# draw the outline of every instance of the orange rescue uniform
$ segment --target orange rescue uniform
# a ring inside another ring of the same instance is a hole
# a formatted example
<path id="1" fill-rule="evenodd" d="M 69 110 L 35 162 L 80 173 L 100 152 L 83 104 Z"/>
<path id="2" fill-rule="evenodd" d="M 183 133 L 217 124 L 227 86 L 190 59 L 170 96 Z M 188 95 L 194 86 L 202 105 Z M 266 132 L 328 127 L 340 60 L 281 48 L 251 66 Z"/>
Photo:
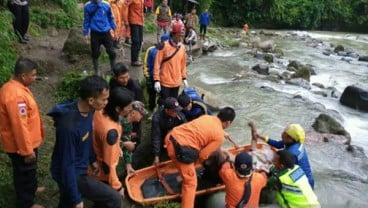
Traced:
<path id="1" fill-rule="evenodd" d="M 93 145 L 97 160 L 101 169 L 97 178 L 101 181 L 107 182 L 113 189 L 118 190 L 122 189 L 122 185 L 118 177 L 116 170 L 119 160 L 121 154 L 120 141 L 120 137 L 122 134 L 122 129 L 120 124 L 111 120 L 108 116 L 103 114 L 102 111 L 96 111 L 94 114 L 94 132 Z"/>
<path id="2" fill-rule="evenodd" d="M 245 187 L 245 183 L 248 181 L 249 177 L 243 178 L 238 177 L 234 168 L 232 168 L 229 162 L 225 162 L 222 166 L 219 172 L 219 174 L 225 185 L 226 196 L 225 199 L 226 204 L 226 208 L 236 208 L 238 204 L 241 200 L 243 196 Z M 259 200 L 261 191 L 266 185 L 267 181 L 267 177 L 265 173 L 253 172 L 251 182 L 251 191 L 250 196 L 248 202 L 243 208 L 259 208 Z"/>
<path id="3" fill-rule="evenodd" d="M 176 159 L 175 152 L 172 142 L 170 140 L 170 135 L 182 146 L 189 146 L 198 150 L 199 151 L 199 161 L 201 162 L 207 159 L 212 153 L 220 148 L 224 140 L 224 131 L 222 125 L 222 123 L 218 117 L 206 115 L 204 115 L 188 123 L 183 124 L 174 128 L 165 138 L 165 146 L 167 149 L 169 157 L 170 157 L 179 171 L 183 180 L 181 194 L 182 192 L 182 208 L 193 208 L 194 206 L 195 195 L 197 184 L 197 180 L 195 168 L 195 163 L 188 164 L 182 163 Z"/>
<path id="4" fill-rule="evenodd" d="M 181 45 L 179 51 L 169 60 L 165 62 L 161 65 L 162 61 L 166 58 L 171 56 L 176 50 L 176 47 L 171 44 L 170 41 L 166 41 L 163 48 L 157 52 L 153 73 L 153 77 L 155 81 L 159 81 L 162 86 L 170 88 L 178 87 L 181 85 L 182 79 L 186 78 L 186 50 L 184 46 L 185 45 Z"/>
<path id="5" fill-rule="evenodd" d="M 120 15 L 122 19 L 122 35 L 126 38 L 130 38 L 131 36 L 129 27 L 128 16 L 128 1 L 130 0 L 121 0 L 120 9 Z"/>
<path id="6" fill-rule="evenodd" d="M 129 24 L 131 24 L 143 26 L 144 24 L 144 15 L 143 11 L 144 7 L 144 0 L 127 0 L 129 6 L 128 9 L 128 20 Z"/>
<path id="7" fill-rule="evenodd" d="M 122 16 L 121 13 L 121 3 L 120 1 L 114 2 L 115 0 L 114 1 L 110 1 L 110 5 L 113 15 L 116 27 L 115 33 L 118 39 L 122 38 L 123 34 Z"/>
<path id="8" fill-rule="evenodd" d="M 3 85 L 3 86 L 0 90 L 0 126 L 1 142 L 5 152 L 10 153 L 16 153 L 22 156 L 26 156 L 32 154 L 35 148 L 38 148 L 43 140 L 44 134 L 39 110 L 32 93 L 28 88 L 21 83 L 13 79 Z"/>

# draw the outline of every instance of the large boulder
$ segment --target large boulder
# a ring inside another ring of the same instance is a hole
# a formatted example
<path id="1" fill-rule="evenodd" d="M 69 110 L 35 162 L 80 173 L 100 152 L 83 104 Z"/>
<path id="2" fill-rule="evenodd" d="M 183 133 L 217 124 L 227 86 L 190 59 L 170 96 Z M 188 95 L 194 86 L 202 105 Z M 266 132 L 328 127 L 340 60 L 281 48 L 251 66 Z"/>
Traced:
<path id="1" fill-rule="evenodd" d="M 359 56 L 358 61 L 361 61 L 368 62 L 368 56 Z"/>
<path id="2" fill-rule="evenodd" d="M 86 44 L 83 40 L 82 28 L 75 28 L 70 30 L 68 37 L 64 44 L 62 51 L 64 56 L 70 63 L 74 63 L 81 59 L 82 58 L 89 56 L 91 56 L 91 49 L 89 44 Z"/>
<path id="3" fill-rule="evenodd" d="M 346 87 L 343 93 L 340 98 L 340 103 L 346 106 L 356 109 L 364 111 L 368 111 L 368 91 L 363 89 L 356 86 L 351 85 L 351 86 Z"/>
<path id="4" fill-rule="evenodd" d="M 337 120 L 330 116 L 322 113 L 317 117 L 312 125 L 313 128 L 318 132 L 322 133 L 326 133 L 338 135 L 342 135 L 349 139 L 346 142 L 346 144 L 350 144 L 351 138 L 350 134 L 344 129 L 344 128 Z"/>

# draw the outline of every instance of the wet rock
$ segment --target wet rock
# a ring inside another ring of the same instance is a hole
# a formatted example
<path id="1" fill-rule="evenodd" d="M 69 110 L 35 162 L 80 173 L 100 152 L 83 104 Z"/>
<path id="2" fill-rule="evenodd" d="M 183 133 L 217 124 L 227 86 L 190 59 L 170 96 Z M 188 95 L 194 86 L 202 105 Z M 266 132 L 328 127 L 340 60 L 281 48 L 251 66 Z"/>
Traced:
<path id="1" fill-rule="evenodd" d="M 253 70 L 259 73 L 260 74 L 265 75 L 269 75 L 269 68 L 267 64 L 258 64 L 254 66 L 253 65 L 252 70 Z"/>
<path id="2" fill-rule="evenodd" d="M 76 28 L 70 30 L 68 37 L 64 44 L 62 51 L 64 56 L 68 61 L 73 63 L 73 61 L 86 57 L 91 55 L 91 52 L 90 45 L 83 42 L 83 35 L 80 28 Z"/>
<path id="3" fill-rule="evenodd" d="M 274 52 L 276 56 L 276 57 L 280 58 L 284 56 L 284 53 L 282 49 L 280 48 L 276 48 Z"/>
<path id="4" fill-rule="evenodd" d="M 344 51 L 344 46 L 340 45 L 338 45 L 334 48 L 334 52 L 337 53 L 341 51 Z"/>
<path id="5" fill-rule="evenodd" d="M 368 56 L 359 56 L 358 61 L 361 61 L 368 62 Z"/>
<path id="6" fill-rule="evenodd" d="M 331 88 L 331 91 L 330 96 L 333 98 L 338 98 L 342 95 L 341 94 L 336 88 Z"/>
<path id="7" fill-rule="evenodd" d="M 311 73 L 309 69 L 307 68 L 309 67 L 304 66 L 302 67 L 295 72 L 292 76 L 292 78 L 303 78 L 303 79 L 308 81 L 309 83 L 310 79 Z"/>
<path id="8" fill-rule="evenodd" d="M 325 88 L 323 84 L 319 83 L 313 83 L 311 84 L 322 89 L 324 89 Z"/>
<path id="9" fill-rule="evenodd" d="M 281 76 L 283 80 L 287 80 L 291 79 L 292 73 L 289 71 L 286 71 L 282 72 Z"/>
<path id="10" fill-rule="evenodd" d="M 302 78 L 293 78 L 291 79 L 286 81 L 286 83 L 293 85 L 299 86 L 309 90 L 311 89 L 310 83 L 304 79 Z"/>
<path id="11" fill-rule="evenodd" d="M 358 58 L 359 56 L 359 54 L 354 52 L 348 52 L 347 56 L 353 58 Z"/>
<path id="12" fill-rule="evenodd" d="M 327 97 L 328 95 L 326 92 L 322 91 L 312 91 L 314 94 L 324 96 L 322 97 Z"/>
<path id="13" fill-rule="evenodd" d="M 339 56 L 346 56 L 349 54 L 347 52 L 343 51 L 338 51 L 337 54 Z"/>
<path id="14" fill-rule="evenodd" d="M 253 47 L 261 50 L 264 52 L 274 52 L 274 51 L 276 47 L 276 45 L 274 41 L 272 40 L 267 40 L 262 42 L 258 41 L 253 41 L 252 43 Z"/>
<path id="15" fill-rule="evenodd" d="M 331 55 L 331 52 L 327 50 L 325 50 L 321 53 L 324 55 L 329 56 Z"/>
<path id="16" fill-rule="evenodd" d="M 315 66 L 310 64 L 306 64 L 305 66 L 307 70 L 308 69 L 310 71 L 311 75 L 317 75 L 316 71 L 315 70 L 316 67 Z"/>
<path id="17" fill-rule="evenodd" d="M 315 131 L 307 131 L 306 134 L 306 143 L 331 143 L 344 144 L 348 144 L 348 146 L 351 146 L 347 143 L 350 143 L 350 138 L 347 137 L 343 135 L 340 135 L 328 133 L 323 133 Z"/>
<path id="18" fill-rule="evenodd" d="M 315 120 L 312 126 L 317 132 L 324 133 L 328 133 L 333 134 L 346 136 L 345 137 L 349 140 L 344 143 L 349 144 L 350 144 L 351 138 L 351 136 L 350 135 L 338 121 L 332 117 L 326 114 L 320 114 Z"/>
<path id="19" fill-rule="evenodd" d="M 364 111 L 368 111 L 368 90 L 363 89 L 359 87 L 351 85 L 351 86 L 346 87 L 340 98 L 340 103 L 343 105 L 356 109 Z"/>
<path id="20" fill-rule="evenodd" d="M 349 63 L 353 60 L 352 59 L 345 57 L 343 57 L 339 60 L 344 61 L 348 63 Z"/>
<path id="21" fill-rule="evenodd" d="M 292 66 L 288 66 L 287 69 L 289 71 L 294 72 L 298 71 L 296 70 L 298 69 Z"/>
<path id="22" fill-rule="evenodd" d="M 294 60 L 290 60 L 288 66 L 286 67 L 292 67 L 296 69 L 296 70 L 302 67 L 304 65 L 299 62 L 300 61 Z"/>
<path id="23" fill-rule="evenodd" d="M 263 57 L 265 61 L 269 63 L 273 63 L 273 55 L 269 53 L 263 55 L 265 56 Z"/>

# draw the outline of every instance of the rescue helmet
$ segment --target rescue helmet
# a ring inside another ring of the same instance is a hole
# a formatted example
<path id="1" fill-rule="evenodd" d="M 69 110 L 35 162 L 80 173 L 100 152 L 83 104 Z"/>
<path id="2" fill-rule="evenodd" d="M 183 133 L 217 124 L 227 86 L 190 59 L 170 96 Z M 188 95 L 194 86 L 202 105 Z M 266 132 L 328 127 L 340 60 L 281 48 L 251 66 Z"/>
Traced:
<path id="1" fill-rule="evenodd" d="M 182 24 L 178 23 L 174 23 L 172 26 L 171 31 L 172 34 L 177 34 L 179 33 L 184 34 L 185 32 L 184 26 Z"/>

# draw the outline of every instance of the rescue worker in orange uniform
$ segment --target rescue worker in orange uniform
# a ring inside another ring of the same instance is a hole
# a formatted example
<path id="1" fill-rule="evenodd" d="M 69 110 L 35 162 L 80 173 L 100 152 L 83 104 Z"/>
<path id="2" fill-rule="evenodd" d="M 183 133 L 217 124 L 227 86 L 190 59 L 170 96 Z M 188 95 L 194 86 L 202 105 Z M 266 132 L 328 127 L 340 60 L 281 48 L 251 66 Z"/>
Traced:
<path id="1" fill-rule="evenodd" d="M 125 41 L 123 41 L 127 44 L 131 44 L 130 37 L 131 39 L 131 36 L 128 19 L 128 4 L 130 0 L 121 0 L 120 15 L 122 19 L 122 26 L 123 24 L 122 31 L 123 29 L 122 34 L 124 38 L 125 36 Z"/>
<path id="2" fill-rule="evenodd" d="M 16 201 L 15 203 L 17 208 L 42 208 L 43 206 L 34 204 L 35 194 L 37 187 L 37 152 L 39 147 L 44 139 L 44 135 L 40 113 L 36 102 L 29 88 L 28 87 L 33 84 L 36 79 L 37 69 L 37 64 L 29 59 L 25 58 L 19 58 L 15 65 L 13 78 L 3 85 L 0 91 L 0 137 L 3 148 L 11 160 L 13 169 L 13 180 L 16 196 Z"/>
<path id="3" fill-rule="evenodd" d="M 114 19 L 114 20 L 116 27 L 115 32 L 114 47 L 116 48 L 120 48 L 119 42 L 120 40 L 123 36 L 123 22 L 122 24 L 123 18 L 121 12 L 122 3 L 121 0 L 109 0 L 110 5 Z"/>
<path id="4" fill-rule="evenodd" d="M 119 192 L 120 196 L 124 197 L 124 189 L 121 182 L 119 180 L 116 170 L 121 155 L 120 140 L 122 133 L 122 128 L 119 122 L 124 117 L 128 115 L 132 110 L 133 97 L 129 94 L 127 89 L 118 87 L 111 90 L 110 96 L 108 100 L 108 103 L 104 109 L 100 111 L 96 111 L 94 115 L 94 132 L 93 145 L 97 160 L 101 169 L 97 176 L 98 179 L 110 185 L 115 190 Z"/>
<path id="5" fill-rule="evenodd" d="M 186 50 L 184 45 L 183 47 L 182 42 L 184 34 L 184 27 L 180 24 L 172 24 L 172 29 L 169 40 L 165 42 L 163 48 L 157 52 L 155 63 L 153 71 L 154 85 L 155 90 L 160 96 L 158 103 L 160 105 L 162 105 L 164 100 L 168 97 L 173 97 L 177 99 L 180 85 L 183 80 L 185 88 L 189 87 L 188 83 L 186 79 Z"/>
<path id="6" fill-rule="evenodd" d="M 227 160 L 226 162 L 222 164 L 219 174 L 221 178 L 225 185 L 226 196 L 225 199 L 226 204 L 226 208 L 234 208 L 238 207 L 251 208 L 259 208 L 259 200 L 262 189 L 266 186 L 268 177 L 265 172 L 259 172 L 253 171 L 252 157 L 246 152 L 243 152 L 238 154 L 235 158 L 235 162 L 233 163 Z"/>
<path id="7" fill-rule="evenodd" d="M 132 40 L 131 49 L 131 65 L 134 66 L 142 66 L 143 64 L 139 59 L 139 55 L 141 48 L 143 40 L 143 32 L 144 18 L 144 14 L 143 10 L 144 10 L 143 0 L 127 0 L 129 6 L 128 7 L 128 15 L 127 13 L 131 36 L 131 42 Z"/>
<path id="8" fill-rule="evenodd" d="M 167 148 L 168 154 L 171 159 L 177 167 L 182 178 L 182 187 L 181 191 L 182 197 L 181 208 L 194 208 L 195 194 L 197 186 L 197 180 L 195 166 L 195 162 L 201 163 L 207 159 L 214 152 L 220 148 L 224 140 L 224 130 L 230 126 L 235 117 L 235 110 L 229 107 L 225 107 L 219 111 L 217 117 L 215 116 L 204 115 L 188 123 L 183 124 L 174 128 L 165 138 L 165 147 Z"/>

